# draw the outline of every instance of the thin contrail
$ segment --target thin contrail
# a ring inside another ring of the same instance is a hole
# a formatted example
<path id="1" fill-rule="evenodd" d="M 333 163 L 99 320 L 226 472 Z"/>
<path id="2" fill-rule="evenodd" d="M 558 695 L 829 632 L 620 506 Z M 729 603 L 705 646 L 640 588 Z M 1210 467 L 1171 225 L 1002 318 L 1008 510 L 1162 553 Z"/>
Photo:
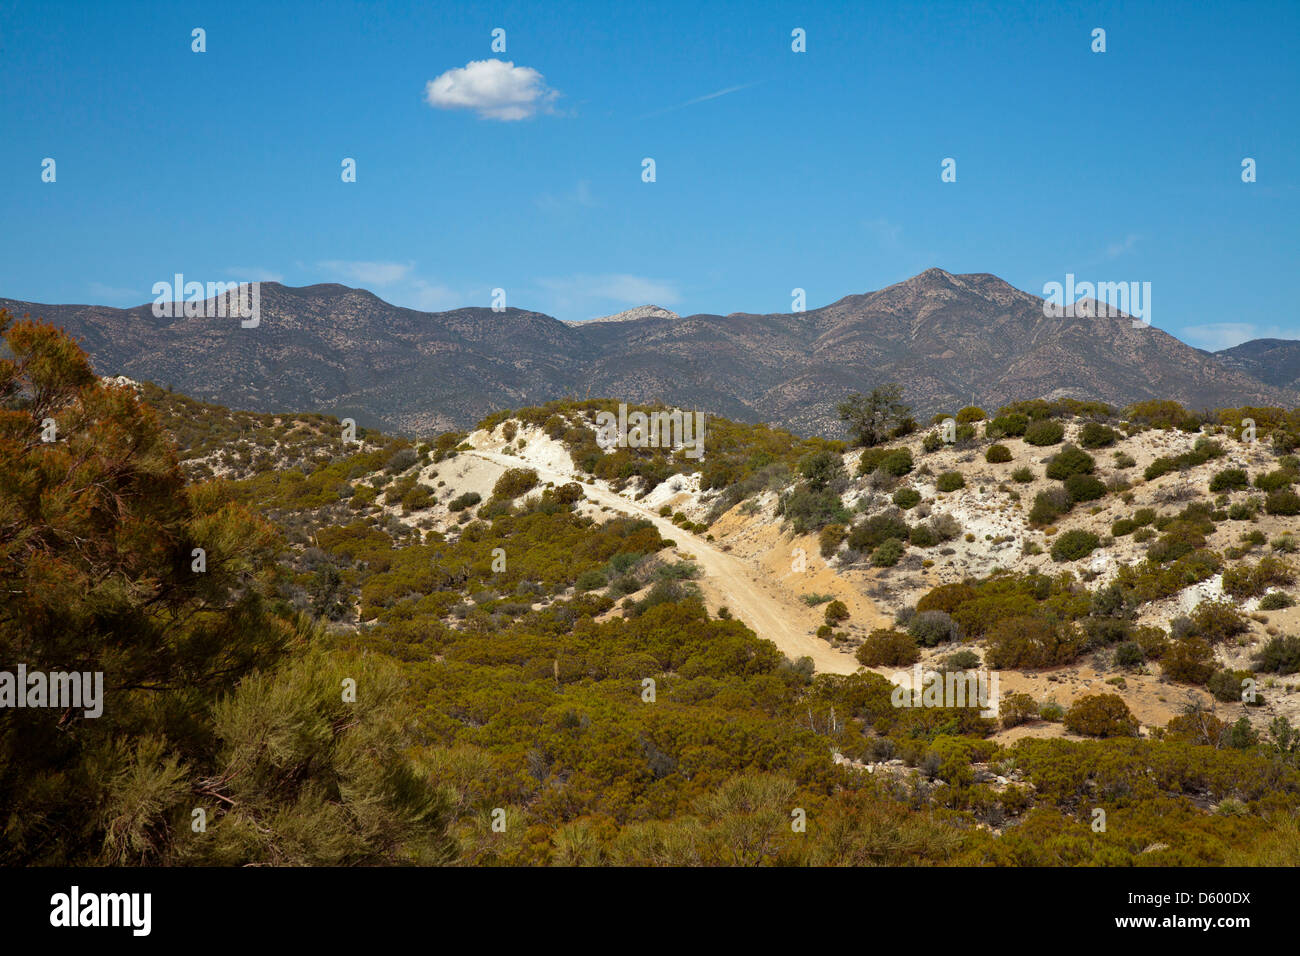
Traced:
<path id="1" fill-rule="evenodd" d="M 637 118 L 644 119 L 693 105 L 758 85 L 759 80 L 755 82 L 731 87 L 698 97 L 679 104 L 645 114 Z"/>

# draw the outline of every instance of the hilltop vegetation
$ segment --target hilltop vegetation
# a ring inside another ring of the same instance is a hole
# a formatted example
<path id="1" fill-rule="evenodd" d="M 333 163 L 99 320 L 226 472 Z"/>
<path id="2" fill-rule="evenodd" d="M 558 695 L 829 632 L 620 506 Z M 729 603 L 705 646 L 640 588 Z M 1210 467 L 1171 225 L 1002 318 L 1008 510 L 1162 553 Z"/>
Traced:
<path id="1" fill-rule="evenodd" d="M 1094 404 L 1024 403 L 989 415 L 971 408 L 929 428 L 896 430 L 865 450 L 711 417 L 702 461 L 649 449 L 601 449 L 593 416 L 610 402 L 561 403 L 491 417 L 477 429 L 411 441 L 360 431 L 352 444 L 328 417 L 247 416 L 156 390 L 96 381 L 73 343 L 45 325 L 18 322 L 5 333 L 14 358 L 0 363 L 0 588 L 17 597 L 0 606 L 4 657 L 44 668 L 105 671 L 105 717 L 29 709 L 0 726 L 0 858 L 8 863 L 1077 865 L 1300 863 L 1300 738 L 1283 710 L 1300 657 L 1292 635 L 1250 615 L 1287 619 L 1294 576 L 1287 493 L 1296 483 L 1294 411 L 1240 409 L 1208 421 L 1164 404 L 1118 411 Z M 607 509 L 618 490 L 626 501 L 663 502 L 683 535 L 733 549 L 808 534 L 835 593 L 809 593 L 799 609 L 866 665 L 853 674 L 820 673 L 757 636 L 742 607 L 719 607 L 701 571 L 648 519 Z M 1106 682 L 1061 703 L 1007 687 L 996 718 L 970 706 L 897 707 L 895 683 L 870 669 L 923 663 L 956 675 L 980 666 L 1055 673 L 1102 655 L 1109 675 L 1202 687 L 1205 703 L 1152 725 L 1126 687 Z M 850 590 L 876 587 L 893 625 L 867 629 Z M 1170 606 L 1212 581 L 1223 597 Z M 1260 441 L 1242 443 L 1241 418 L 1255 418 Z M 1239 698 L 1247 675 L 1260 685 L 1256 706 Z M 1139 475 L 1163 457 L 1175 464 L 1149 479 Z M 45 419 L 57 421 L 58 440 L 39 440 Z M 1107 810 L 1106 830 L 1093 830 L 1094 808 Z"/>

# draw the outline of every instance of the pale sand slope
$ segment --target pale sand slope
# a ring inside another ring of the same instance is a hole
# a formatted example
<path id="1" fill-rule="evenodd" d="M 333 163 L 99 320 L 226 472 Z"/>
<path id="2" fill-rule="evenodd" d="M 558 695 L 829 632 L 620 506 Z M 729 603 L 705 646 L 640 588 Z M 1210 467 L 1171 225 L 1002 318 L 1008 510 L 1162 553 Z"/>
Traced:
<path id="1" fill-rule="evenodd" d="M 643 518 L 653 523 L 662 536 L 676 542 L 677 550 L 693 558 L 703 573 L 702 588 L 711 605 L 725 605 L 760 637 L 769 640 L 791 660 L 806 656 L 811 658 L 817 671 L 848 675 L 859 669 L 853 654 L 833 648 L 809 632 L 808 609 L 798 602 L 797 594 L 785 593 L 785 588 L 752 562 L 725 553 L 695 534 L 687 532 L 645 507 L 597 484 L 583 484 L 584 493 L 588 500 L 622 514 Z M 573 474 L 530 461 L 525 464 L 537 471 L 541 480 L 562 484 L 576 480 Z M 517 457 L 481 450 L 462 452 L 507 467 L 526 465 Z"/>

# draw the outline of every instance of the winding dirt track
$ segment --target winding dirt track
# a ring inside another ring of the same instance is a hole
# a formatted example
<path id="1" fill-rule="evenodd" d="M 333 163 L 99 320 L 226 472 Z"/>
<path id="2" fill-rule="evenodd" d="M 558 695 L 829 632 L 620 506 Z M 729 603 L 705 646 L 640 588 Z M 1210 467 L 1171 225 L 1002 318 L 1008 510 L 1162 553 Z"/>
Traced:
<path id="1" fill-rule="evenodd" d="M 695 534 L 685 531 L 656 513 L 604 488 L 583 484 L 583 491 L 588 500 L 623 514 L 651 521 L 663 536 L 674 541 L 678 550 L 693 557 L 704 574 L 703 589 L 763 638 L 772 641 L 791 661 L 806 656 L 811 658 L 818 672 L 852 674 L 859 666 L 851 654 L 834 649 L 808 632 L 807 625 L 787 604 L 765 590 L 779 584 L 770 580 L 769 575 L 746 560 L 722 551 Z M 550 469 L 531 462 L 526 466 L 536 471 L 542 480 L 562 484 L 577 480 L 574 475 Z M 480 450 L 463 452 L 508 468 L 520 468 L 519 458 Z"/>

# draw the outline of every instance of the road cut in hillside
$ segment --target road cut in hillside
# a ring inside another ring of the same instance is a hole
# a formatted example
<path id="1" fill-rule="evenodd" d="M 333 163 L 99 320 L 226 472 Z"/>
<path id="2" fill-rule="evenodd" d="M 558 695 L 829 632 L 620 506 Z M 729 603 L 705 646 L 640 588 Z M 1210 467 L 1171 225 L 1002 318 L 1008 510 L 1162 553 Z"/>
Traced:
<path id="1" fill-rule="evenodd" d="M 848 674 L 859 669 L 853 654 L 833 648 L 810 633 L 802 609 L 788 604 L 768 591 L 773 588 L 766 572 L 747 560 L 726 553 L 697 535 L 683 530 L 664 517 L 606 488 L 593 484 L 583 484 L 584 494 L 588 500 L 622 514 L 651 521 L 663 537 L 674 540 L 678 551 L 693 558 L 704 574 L 700 586 L 712 603 L 723 605 L 761 637 L 770 641 L 792 660 L 808 656 L 818 672 Z M 536 471 L 543 482 L 550 481 L 558 485 L 578 480 L 576 475 L 546 468 L 530 461 L 525 465 L 517 457 L 481 450 L 462 452 L 508 468 L 529 467 Z"/>

